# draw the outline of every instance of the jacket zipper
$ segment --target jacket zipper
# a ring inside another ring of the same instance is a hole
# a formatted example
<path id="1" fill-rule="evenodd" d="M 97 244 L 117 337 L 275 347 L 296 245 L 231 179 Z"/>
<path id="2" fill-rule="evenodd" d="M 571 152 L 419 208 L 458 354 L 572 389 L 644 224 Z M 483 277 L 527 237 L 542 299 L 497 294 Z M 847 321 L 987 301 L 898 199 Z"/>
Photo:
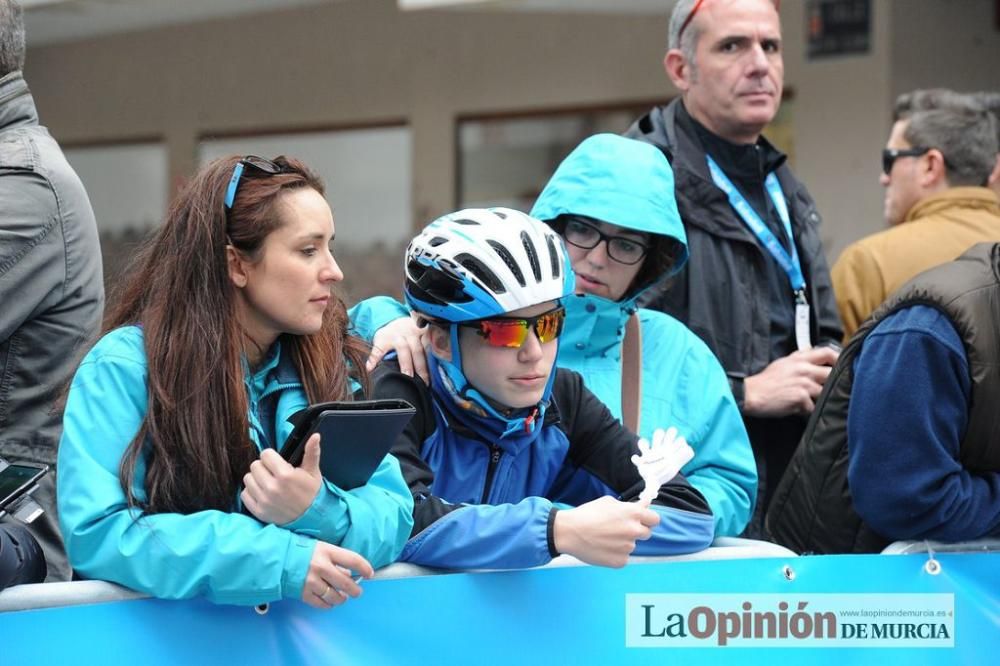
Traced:
<path id="1" fill-rule="evenodd" d="M 501 448 L 495 444 L 490 445 L 491 455 L 484 484 L 483 494 L 480 503 L 487 504 L 492 484 L 501 455 Z"/>
<path id="2" fill-rule="evenodd" d="M 268 396 L 281 391 L 302 385 L 298 382 L 275 383 L 265 388 L 255 402 L 251 400 L 252 396 L 252 392 L 247 385 L 247 389 L 249 408 L 250 413 L 253 417 L 253 421 L 250 426 L 258 433 L 258 449 L 262 452 L 268 443 L 272 443 L 276 450 L 280 452 L 283 442 L 271 441 L 272 437 L 264 431 L 259 414 L 259 406 Z M 277 410 L 275 410 L 273 427 L 277 430 Z"/>

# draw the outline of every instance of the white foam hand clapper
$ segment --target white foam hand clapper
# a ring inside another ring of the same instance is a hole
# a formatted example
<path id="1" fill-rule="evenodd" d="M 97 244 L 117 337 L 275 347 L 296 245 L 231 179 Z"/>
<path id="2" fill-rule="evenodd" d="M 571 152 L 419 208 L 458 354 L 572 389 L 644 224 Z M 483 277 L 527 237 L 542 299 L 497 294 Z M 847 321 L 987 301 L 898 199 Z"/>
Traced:
<path id="1" fill-rule="evenodd" d="M 653 433 L 652 444 L 644 438 L 638 440 L 639 455 L 632 455 L 631 460 L 645 483 L 645 487 L 638 497 L 641 503 L 649 504 L 657 496 L 660 486 L 672 479 L 694 455 L 694 451 L 687 443 L 684 437 L 679 435 L 676 427 L 671 427 L 667 430 L 658 429 Z"/>

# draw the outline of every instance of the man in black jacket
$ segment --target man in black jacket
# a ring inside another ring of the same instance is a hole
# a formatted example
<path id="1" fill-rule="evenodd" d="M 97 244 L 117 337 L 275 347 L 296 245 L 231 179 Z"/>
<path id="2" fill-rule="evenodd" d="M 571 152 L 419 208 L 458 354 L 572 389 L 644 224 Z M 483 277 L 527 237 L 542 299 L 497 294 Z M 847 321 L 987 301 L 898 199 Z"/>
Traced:
<path id="1" fill-rule="evenodd" d="M 662 148 L 675 170 L 677 202 L 689 240 L 690 260 L 681 274 L 645 304 L 679 318 L 702 337 L 721 361 L 743 414 L 757 460 L 760 484 L 755 512 L 745 536 L 762 537 L 762 515 L 796 445 L 837 354 L 841 329 L 819 233 L 820 219 L 810 195 L 785 164 L 786 158 L 760 135 L 779 109 L 783 83 L 782 43 L 778 14 L 772 0 L 680 0 L 672 13 L 664 68 L 682 97 L 639 118 L 626 135 Z"/>

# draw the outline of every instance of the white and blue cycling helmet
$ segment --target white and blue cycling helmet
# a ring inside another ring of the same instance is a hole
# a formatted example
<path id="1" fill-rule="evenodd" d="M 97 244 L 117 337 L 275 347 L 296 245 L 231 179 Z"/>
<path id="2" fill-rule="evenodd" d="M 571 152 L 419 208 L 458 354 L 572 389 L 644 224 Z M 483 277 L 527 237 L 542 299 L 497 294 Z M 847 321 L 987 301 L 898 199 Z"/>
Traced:
<path id="1" fill-rule="evenodd" d="M 547 225 L 521 212 L 505 208 L 462 210 L 442 217 L 429 224 L 408 246 L 405 256 L 405 299 L 412 310 L 439 324 L 450 324 L 451 360 L 438 359 L 432 364 L 440 369 L 447 390 L 459 404 L 505 422 L 506 433 L 533 428 L 538 410 L 503 415 L 477 390 L 469 385 L 463 371 L 458 335 L 458 323 L 499 316 L 548 301 L 559 301 L 574 292 L 575 277 L 561 238 Z M 541 414 L 548 402 L 555 373 L 553 371 L 542 397 Z"/>
<path id="2" fill-rule="evenodd" d="M 405 298 L 412 309 L 433 319 L 456 323 L 503 315 L 516 310 L 552 300 L 558 300 L 573 293 L 575 278 L 561 238 L 545 224 L 521 212 L 505 208 L 462 210 L 442 217 L 429 224 L 408 246 L 405 257 Z"/>

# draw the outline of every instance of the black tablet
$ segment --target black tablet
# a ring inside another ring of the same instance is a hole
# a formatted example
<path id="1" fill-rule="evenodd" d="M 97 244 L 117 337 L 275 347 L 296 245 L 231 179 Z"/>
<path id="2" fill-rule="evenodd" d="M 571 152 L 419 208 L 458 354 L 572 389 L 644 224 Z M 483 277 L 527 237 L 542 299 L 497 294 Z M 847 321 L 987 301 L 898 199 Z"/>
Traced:
<path id="1" fill-rule="evenodd" d="M 309 407 L 293 416 L 295 427 L 279 451 L 292 465 L 301 465 L 306 442 L 313 433 L 319 432 L 321 437 L 320 469 L 325 478 L 344 490 L 351 490 L 365 484 L 414 414 L 416 409 L 405 400 L 384 399 L 365 401 L 320 403 Z"/>

